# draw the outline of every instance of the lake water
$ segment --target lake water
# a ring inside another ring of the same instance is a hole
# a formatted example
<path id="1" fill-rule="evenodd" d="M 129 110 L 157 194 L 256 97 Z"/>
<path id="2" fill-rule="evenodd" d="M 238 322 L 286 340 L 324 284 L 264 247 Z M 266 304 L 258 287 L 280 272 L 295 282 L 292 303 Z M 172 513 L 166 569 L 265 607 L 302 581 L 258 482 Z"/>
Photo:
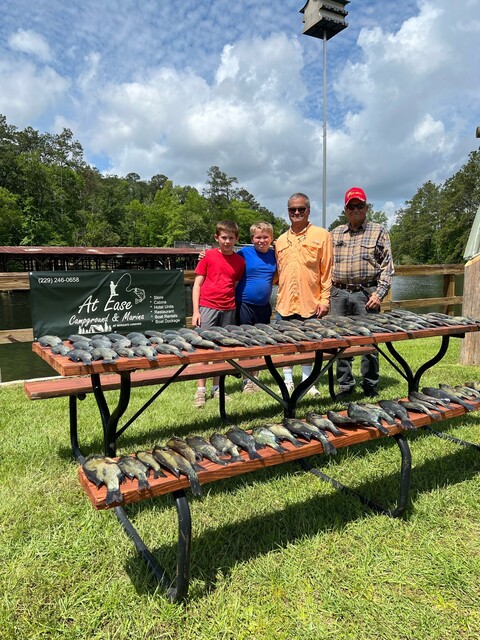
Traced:
<path id="1" fill-rule="evenodd" d="M 30 343 L 0 344 L 0 381 L 4 382 L 56 375 L 53 369 L 32 352 Z M 393 279 L 392 294 L 393 300 L 409 300 L 418 298 L 437 297 L 443 297 L 443 276 L 413 276 L 409 277 L 397 276 Z M 32 326 L 28 291 L 17 291 L 10 293 L 0 293 L 0 330 L 17 329 L 27 328 Z M 411 310 L 420 313 L 442 310 L 438 305 Z M 188 288 L 186 298 L 186 311 L 188 317 L 192 315 L 190 295 L 191 288 Z M 463 277 L 457 277 L 456 288 L 461 296 L 463 286 Z M 461 308 L 457 307 L 455 312 L 461 315 Z"/>

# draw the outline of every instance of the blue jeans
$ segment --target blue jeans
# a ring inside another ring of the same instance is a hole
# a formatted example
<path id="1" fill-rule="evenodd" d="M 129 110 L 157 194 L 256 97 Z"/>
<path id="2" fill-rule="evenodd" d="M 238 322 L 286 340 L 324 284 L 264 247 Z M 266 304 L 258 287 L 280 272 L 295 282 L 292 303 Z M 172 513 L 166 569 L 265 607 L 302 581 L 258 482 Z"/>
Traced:
<path id="1" fill-rule="evenodd" d="M 345 316 L 359 316 L 374 313 L 379 313 L 379 309 L 371 310 L 366 310 L 365 305 L 370 295 L 377 287 L 372 287 L 364 291 L 352 292 L 332 286 L 330 302 L 330 315 Z M 363 381 L 363 388 L 366 390 L 376 390 L 379 382 L 379 364 L 378 353 L 361 356 L 361 373 Z M 340 390 L 344 390 L 353 389 L 356 381 L 353 375 L 352 368 L 353 358 L 346 358 L 337 360 L 336 375 Z"/>

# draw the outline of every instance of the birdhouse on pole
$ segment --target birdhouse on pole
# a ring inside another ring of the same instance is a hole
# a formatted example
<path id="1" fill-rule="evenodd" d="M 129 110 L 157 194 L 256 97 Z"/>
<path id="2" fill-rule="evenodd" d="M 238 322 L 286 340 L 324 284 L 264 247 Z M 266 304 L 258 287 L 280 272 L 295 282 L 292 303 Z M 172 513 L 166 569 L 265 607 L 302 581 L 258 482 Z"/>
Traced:
<path id="1" fill-rule="evenodd" d="M 349 12 L 344 9 L 351 0 L 308 0 L 300 12 L 304 14 L 303 20 L 304 24 L 303 34 L 323 39 L 324 37 L 328 40 L 349 25 L 344 21 Z"/>

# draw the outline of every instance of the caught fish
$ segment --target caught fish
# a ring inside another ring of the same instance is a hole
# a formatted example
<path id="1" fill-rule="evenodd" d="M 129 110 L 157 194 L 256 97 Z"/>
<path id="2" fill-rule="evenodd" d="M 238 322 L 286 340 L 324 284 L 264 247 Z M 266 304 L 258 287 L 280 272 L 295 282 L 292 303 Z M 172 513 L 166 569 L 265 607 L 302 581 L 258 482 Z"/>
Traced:
<path id="1" fill-rule="evenodd" d="M 298 448 L 304 446 L 304 444 L 295 438 L 293 434 L 284 426 L 280 424 L 270 423 L 265 423 L 265 427 L 275 434 L 275 436 L 281 440 L 286 440 Z"/>
<path id="2" fill-rule="evenodd" d="M 414 425 L 409 418 L 409 414 L 405 407 L 404 407 L 395 401 L 389 400 L 380 400 L 379 405 L 391 416 L 400 420 L 401 425 L 403 429 L 415 429 Z"/>
<path id="3" fill-rule="evenodd" d="M 150 361 L 157 361 L 156 350 L 150 346 L 146 345 L 138 345 L 133 347 L 133 351 L 135 356 L 142 357 L 146 357 Z"/>
<path id="4" fill-rule="evenodd" d="M 477 391 L 480 391 L 480 382 L 476 381 L 469 381 L 471 382 L 466 382 L 465 385 L 467 387 L 473 389 Z"/>
<path id="5" fill-rule="evenodd" d="M 439 415 L 434 413 L 418 400 L 414 402 L 409 401 L 399 400 L 399 404 L 408 410 L 425 414 L 432 418 L 432 420 L 437 420 Z"/>
<path id="6" fill-rule="evenodd" d="M 450 393 L 466 400 L 470 400 L 474 397 L 471 390 L 470 392 L 466 391 L 460 386 L 456 387 L 452 387 L 443 383 L 439 383 L 439 389 L 449 391 Z"/>
<path id="7" fill-rule="evenodd" d="M 238 427 L 231 427 L 226 433 L 226 435 L 234 444 L 247 451 L 250 460 L 255 460 L 257 459 L 262 460 L 262 457 L 257 453 L 256 448 L 256 444 L 254 438 L 243 430 Z"/>
<path id="8" fill-rule="evenodd" d="M 279 453 L 283 453 L 289 450 L 281 446 L 278 442 L 276 435 L 272 431 L 265 427 L 259 426 L 261 427 L 255 427 L 252 431 L 252 435 L 255 440 L 258 444 L 272 448 Z"/>
<path id="9" fill-rule="evenodd" d="M 449 399 L 445 400 L 424 394 L 424 393 L 416 391 L 412 391 L 409 395 L 409 399 L 413 401 L 417 400 L 429 403 L 435 405 L 437 404 L 448 408 L 450 403 Z"/>
<path id="10" fill-rule="evenodd" d="M 383 434 L 385 435 L 389 435 L 389 430 L 381 424 L 377 418 L 372 414 L 372 412 L 356 403 L 350 402 L 347 408 L 347 415 L 358 423 L 364 426 L 370 426 L 375 428 Z"/>
<path id="11" fill-rule="evenodd" d="M 73 343 L 80 340 L 84 340 L 84 339 L 88 340 L 90 339 L 86 336 L 81 335 L 77 334 L 70 334 L 67 339 L 71 342 Z"/>
<path id="12" fill-rule="evenodd" d="M 139 459 L 126 455 L 124 455 L 118 459 L 117 464 L 123 473 L 130 479 L 137 478 L 138 482 L 138 488 L 141 490 L 150 488 L 146 474 L 147 468 Z"/>
<path id="13" fill-rule="evenodd" d="M 62 341 L 60 337 L 51 335 L 42 335 L 38 340 L 38 341 L 42 347 L 51 347 L 55 345 L 62 344 Z"/>
<path id="14" fill-rule="evenodd" d="M 124 479 L 124 474 L 114 460 L 108 457 L 97 455 L 91 455 L 82 463 L 82 468 L 87 478 L 96 485 L 97 488 L 103 484 L 107 488 L 106 505 L 117 503 L 121 503 L 123 500 L 120 489 L 120 482 Z"/>
<path id="15" fill-rule="evenodd" d="M 150 340 L 145 335 L 141 334 L 133 334 L 135 335 L 128 334 L 128 336 L 131 342 L 132 346 L 136 347 L 137 346 L 149 346 L 150 344 Z"/>
<path id="16" fill-rule="evenodd" d="M 113 341 L 112 342 L 112 347 L 113 349 L 117 349 L 119 347 L 131 348 L 132 346 L 131 342 L 128 338 L 124 337 L 117 340 Z M 114 335 L 116 334 L 112 334 L 110 335 Z"/>
<path id="17" fill-rule="evenodd" d="M 157 445 L 152 449 L 152 454 L 159 464 L 171 472 L 175 476 L 179 478 L 180 474 L 180 470 L 177 465 L 175 460 L 172 455 L 172 451 L 168 448 Z"/>
<path id="18" fill-rule="evenodd" d="M 78 340 L 72 343 L 72 347 L 75 349 L 79 349 L 91 352 L 94 348 L 90 340 Z"/>
<path id="19" fill-rule="evenodd" d="M 51 352 L 56 355 L 60 355 L 64 356 L 68 354 L 72 349 L 72 347 L 64 345 L 62 342 L 61 344 L 53 345 L 55 346 L 51 347 Z"/>
<path id="20" fill-rule="evenodd" d="M 218 456 L 216 448 L 204 437 L 195 435 L 186 437 L 186 443 L 195 453 L 200 458 L 205 458 L 219 465 L 224 466 L 228 464 L 227 461 L 223 460 Z"/>
<path id="21" fill-rule="evenodd" d="M 357 427 L 356 422 L 349 417 L 334 411 L 328 409 L 327 413 L 327 417 L 333 424 L 337 426 L 352 427 Z"/>
<path id="22" fill-rule="evenodd" d="M 112 343 L 109 339 L 105 337 L 106 338 L 93 338 L 91 339 L 91 343 L 92 347 L 97 348 L 110 348 L 112 344 Z"/>
<path id="23" fill-rule="evenodd" d="M 343 432 L 336 427 L 331 420 L 323 416 L 313 412 L 308 412 L 306 415 L 306 422 L 326 431 L 330 431 L 333 435 L 338 436 L 344 435 Z"/>
<path id="24" fill-rule="evenodd" d="M 196 451 L 184 440 L 179 437 L 173 436 L 166 442 L 166 446 L 184 457 L 188 461 L 195 471 L 205 470 L 202 466 L 198 464 Z"/>
<path id="25" fill-rule="evenodd" d="M 134 350 L 130 347 L 122 346 L 118 346 L 114 343 L 112 348 L 113 348 L 119 357 L 135 358 L 135 354 Z"/>
<path id="26" fill-rule="evenodd" d="M 286 418 L 283 422 L 284 426 L 292 432 L 292 433 L 300 435 L 310 441 L 312 438 L 318 441 L 322 444 L 324 451 L 326 455 L 338 453 L 336 449 L 332 443 L 328 439 L 325 432 L 321 430 L 317 427 L 294 418 Z"/>
<path id="27" fill-rule="evenodd" d="M 396 425 L 396 422 L 392 418 L 388 412 L 384 411 L 381 407 L 375 404 L 367 403 L 363 403 L 359 406 L 363 406 L 373 413 L 379 421 L 384 420 L 387 424 L 391 426 Z"/>
<path id="28" fill-rule="evenodd" d="M 106 334 L 106 337 L 110 339 L 113 342 L 117 342 L 121 340 L 127 340 L 129 339 L 125 336 L 121 334 L 113 332 Z"/>
<path id="29" fill-rule="evenodd" d="M 92 359 L 95 360 L 103 360 L 104 363 L 110 364 L 114 364 L 116 359 L 118 358 L 118 353 L 111 348 L 103 347 L 96 347 L 91 351 Z"/>
<path id="30" fill-rule="evenodd" d="M 154 337 L 152 336 L 158 337 L 162 335 L 162 333 L 156 330 L 150 329 L 152 330 L 146 330 L 144 331 L 144 335 L 149 338 Z"/>
<path id="31" fill-rule="evenodd" d="M 476 406 L 463 400 L 456 395 L 444 389 L 440 389 L 428 387 L 422 388 L 422 392 L 437 398 L 446 398 L 453 402 L 462 406 L 468 411 L 472 411 L 476 409 Z"/>
<path id="32" fill-rule="evenodd" d="M 137 451 L 135 455 L 147 468 L 148 472 L 151 469 L 153 472 L 154 478 L 162 477 L 166 477 L 162 470 L 160 465 L 151 452 L 147 451 Z"/>
<path id="33" fill-rule="evenodd" d="M 85 350 L 81 349 L 73 349 L 67 353 L 67 357 L 75 362 L 83 362 L 81 363 L 89 367 L 92 363 L 92 357 L 91 353 Z"/>
<path id="34" fill-rule="evenodd" d="M 228 438 L 224 435 L 216 432 L 210 435 L 210 442 L 217 452 L 223 455 L 230 455 L 231 457 L 229 462 L 245 462 L 240 453 L 236 445 Z"/>
<path id="35" fill-rule="evenodd" d="M 172 450 L 168 450 L 171 457 L 172 457 L 179 472 L 187 476 L 192 490 L 192 493 L 197 496 L 202 496 L 202 490 L 196 473 L 189 461 L 176 451 Z"/>
<path id="36" fill-rule="evenodd" d="M 437 413 L 441 414 L 441 410 L 437 404 L 426 399 L 420 398 L 416 395 L 418 394 L 409 393 L 408 398 L 409 401 L 414 402 L 419 402 L 421 403 L 433 412 L 437 412 Z M 424 394 L 423 394 L 425 398 L 429 397 Z"/>
<path id="37" fill-rule="evenodd" d="M 183 356 L 182 352 L 175 346 L 170 344 L 163 343 L 155 345 L 155 349 L 156 353 L 166 355 L 175 355 L 179 357 Z"/>

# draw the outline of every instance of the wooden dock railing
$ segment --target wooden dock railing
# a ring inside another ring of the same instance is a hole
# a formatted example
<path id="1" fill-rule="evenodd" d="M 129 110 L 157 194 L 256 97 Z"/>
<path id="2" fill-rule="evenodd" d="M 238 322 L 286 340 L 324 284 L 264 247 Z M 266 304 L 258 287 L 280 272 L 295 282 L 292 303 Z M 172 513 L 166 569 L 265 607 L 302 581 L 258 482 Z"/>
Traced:
<path id="1" fill-rule="evenodd" d="M 427 297 L 408 300 L 392 300 L 390 291 L 382 304 L 382 310 L 388 310 L 396 308 L 418 308 L 441 305 L 443 312 L 453 315 L 455 305 L 461 305 L 464 298 L 456 293 L 455 284 L 455 277 L 464 273 L 464 264 L 451 264 L 449 265 L 423 265 L 395 266 L 395 276 L 443 276 L 443 297 Z M 23 290 L 29 290 L 29 274 L 25 272 L 0 272 L 0 292 L 5 292 Z M 0 344 L 6 344 L 14 342 L 33 342 L 33 335 L 32 328 L 26 329 L 0 330 Z M 184 285 L 193 285 L 194 277 L 194 271 L 184 270 Z M 187 318 L 187 324 L 191 323 L 191 318 Z"/>

